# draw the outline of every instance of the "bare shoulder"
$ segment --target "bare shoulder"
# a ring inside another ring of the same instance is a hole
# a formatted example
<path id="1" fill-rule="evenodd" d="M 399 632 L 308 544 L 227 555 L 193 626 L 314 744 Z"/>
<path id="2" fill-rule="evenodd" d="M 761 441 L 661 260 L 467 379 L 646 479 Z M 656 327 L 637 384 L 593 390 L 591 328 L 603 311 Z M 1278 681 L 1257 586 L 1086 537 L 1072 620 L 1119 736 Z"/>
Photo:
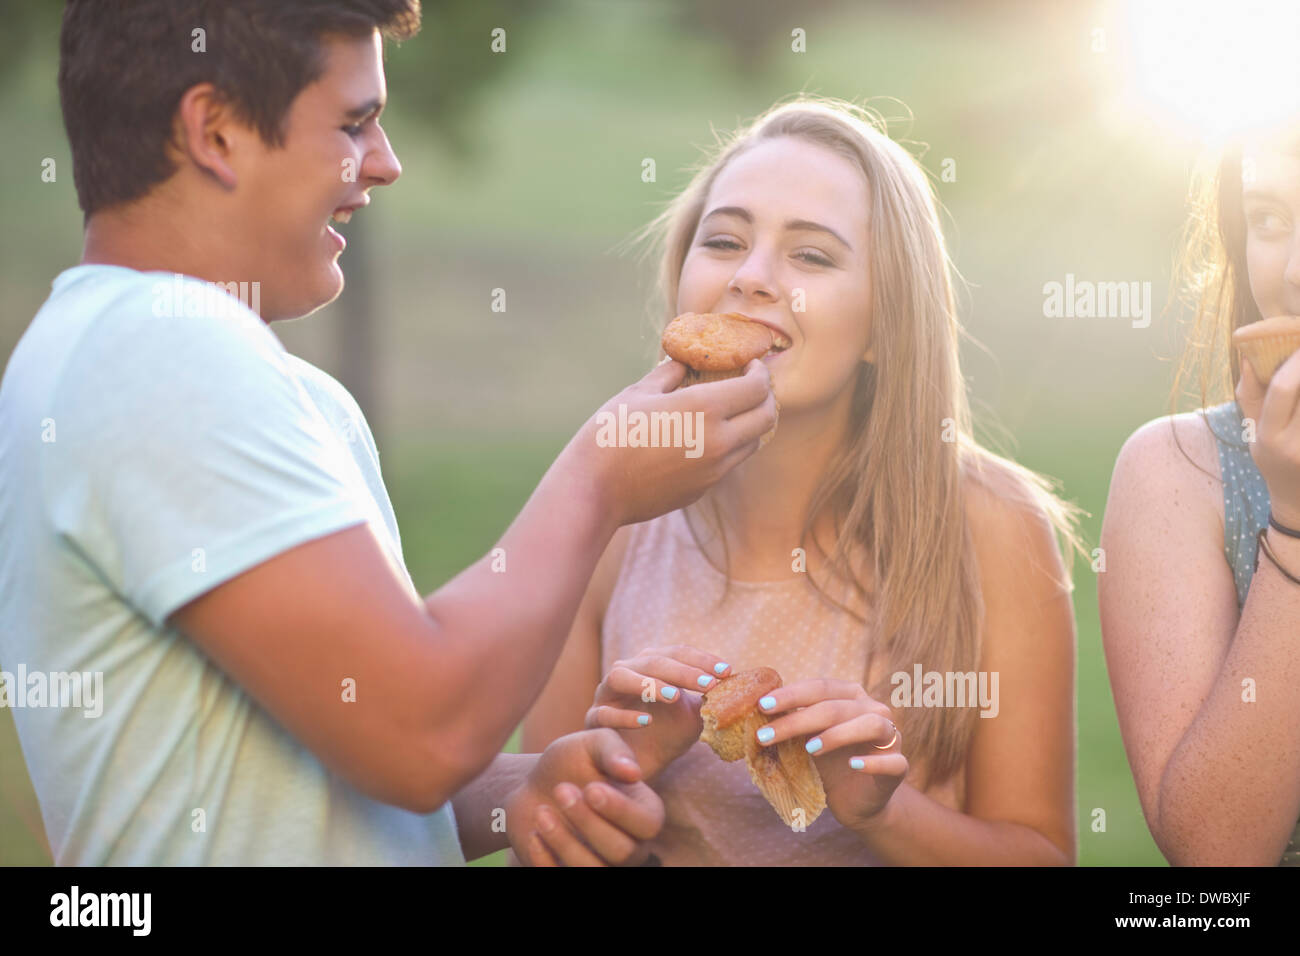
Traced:
<path id="1" fill-rule="evenodd" d="M 1158 417 L 1139 427 L 1125 442 L 1117 456 L 1108 497 L 1106 529 L 1112 532 L 1122 526 L 1111 520 L 1112 516 L 1132 520 L 1125 525 L 1143 526 L 1159 520 L 1162 515 L 1178 521 L 1206 527 L 1208 531 L 1222 533 L 1223 513 L 1222 486 L 1216 439 L 1201 411 Z"/>
<path id="2" fill-rule="evenodd" d="M 1201 411 L 1156 417 L 1141 426 L 1124 442 L 1116 462 L 1116 476 L 1123 471 L 1145 476 L 1149 480 L 1178 483 L 1192 489 L 1218 491 L 1220 472 L 1216 439 Z"/>
<path id="3" fill-rule="evenodd" d="M 1056 525 L 1049 510 L 1052 499 L 1047 489 L 1026 470 L 995 455 L 985 454 L 976 469 L 968 469 L 963 488 L 964 505 L 973 545 L 978 556 L 986 593 L 995 581 L 1018 582 L 1021 587 L 1031 585 L 1044 596 L 1069 587 L 1056 534 Z"/>

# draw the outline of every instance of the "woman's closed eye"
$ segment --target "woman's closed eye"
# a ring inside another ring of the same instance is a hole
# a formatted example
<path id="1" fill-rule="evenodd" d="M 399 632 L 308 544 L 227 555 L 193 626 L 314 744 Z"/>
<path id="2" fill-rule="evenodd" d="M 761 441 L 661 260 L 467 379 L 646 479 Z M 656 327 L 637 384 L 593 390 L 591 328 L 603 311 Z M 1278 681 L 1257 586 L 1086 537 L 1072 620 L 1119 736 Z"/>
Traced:
<path id="1" fill-rule="evenodd" d="M 1267 236 L 1275 236 L 1289 232 L 1290 225 L 1287 219 L 1274 210 L 1259 210 L 1248 214 L 1247 221 L 1250 229 L 1257 234 Z"/>
<path id="2" fill-rule="evenodd" d="M 834 266 L 834 262 L 819 252 L 804 249 L 795 253 L 794 257 L 816 265 L 829 267 Z M 742 245 L 734 240 L 722 238 L 716 238 L 700 243 L 706 247 L 733 251 L 742 249 Z"/>

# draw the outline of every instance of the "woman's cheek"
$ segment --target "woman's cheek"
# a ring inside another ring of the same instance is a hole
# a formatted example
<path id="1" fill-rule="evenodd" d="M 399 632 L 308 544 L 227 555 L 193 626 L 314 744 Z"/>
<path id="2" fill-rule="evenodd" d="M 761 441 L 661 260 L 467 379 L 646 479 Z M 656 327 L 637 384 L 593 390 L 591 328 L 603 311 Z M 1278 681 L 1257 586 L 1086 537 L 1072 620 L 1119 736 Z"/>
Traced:
<path id="1" fill-rule="evenodd" d="M 1246 254 L 1249 283 L 1253 298 L 1263 318 L 1276 314 L 1277 303 L 1277 292 L 1285 265 L 1285 259 L 1267 245 L 1248 239 Z"/>

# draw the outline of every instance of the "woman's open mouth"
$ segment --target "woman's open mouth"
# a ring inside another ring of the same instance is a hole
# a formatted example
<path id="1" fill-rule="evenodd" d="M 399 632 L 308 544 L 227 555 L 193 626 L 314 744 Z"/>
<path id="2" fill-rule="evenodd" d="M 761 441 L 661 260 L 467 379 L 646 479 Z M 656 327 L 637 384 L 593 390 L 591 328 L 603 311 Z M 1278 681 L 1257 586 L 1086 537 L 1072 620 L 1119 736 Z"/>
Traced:
<path id="1" fill-rule="evenodd" d="M 763 356 L 764 360 L 776 356 L 790 348 L 793 342 L 786 336 L 779 332 L 773 331 L 773 344 L 767 353 Z"/>

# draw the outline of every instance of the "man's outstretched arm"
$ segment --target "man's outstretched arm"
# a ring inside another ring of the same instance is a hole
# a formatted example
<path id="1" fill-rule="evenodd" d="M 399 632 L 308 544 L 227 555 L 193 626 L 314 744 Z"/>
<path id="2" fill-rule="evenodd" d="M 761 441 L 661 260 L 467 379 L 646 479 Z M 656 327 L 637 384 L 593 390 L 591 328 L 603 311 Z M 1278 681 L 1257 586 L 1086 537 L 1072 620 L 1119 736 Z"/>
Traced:
<path id="1" fill-rule="evenodd" d="M 356 525 L 290 549 L 205 593 L 168 618 L 330 768 L 376 799 L 418 812 L 434 811 L 489 766 L 540 692 L 561 650 L 592 571 L 616 528 L 683 507 L 758 447 L 759 438 L 776 423 L 767 369 L 756 361 L 743 377 L 674 392 L 684 368 L 673 362 L 661 366 L 607 403 L 607 410 L 626 403 L 630 411 L 701 413 L 704 454 L 688 458 L 681 448 L 601 447 L 594 416 L 562 452 L 500 542 L 506 570 L 494 572 L 490 554 L 424 600 L 412 594 L 368 524 Z"/>

